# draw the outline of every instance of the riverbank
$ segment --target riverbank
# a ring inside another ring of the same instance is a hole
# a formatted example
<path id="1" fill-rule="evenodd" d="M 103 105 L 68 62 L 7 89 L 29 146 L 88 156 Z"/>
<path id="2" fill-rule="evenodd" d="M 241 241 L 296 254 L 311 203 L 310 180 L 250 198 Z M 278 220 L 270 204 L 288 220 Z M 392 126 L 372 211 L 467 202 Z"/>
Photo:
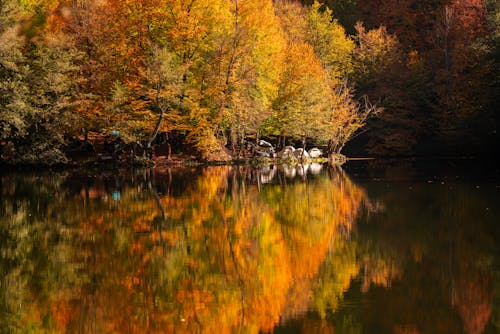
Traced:
<path id="1" fill-rule="evenodd" d="M 263 167 L 273 165 L 286 165 L 291 166 L 299 164 L 306 164 L 315 163 L 336 165 L 338 166 L 343 164 L 349 159 L 342 155 L 329 156 L 329 158 L 323 157 L 316 158 L 306 157 L 299 158 L 291 157 L 282 158 L 278 157 L 273 158 L 267 157 L 255 157 L 240 159 L 234 159 L 227 161 L 205 161 L 198 159 L 195 155 L 173 154 L 169 157 L 165 156 L 156 156 L 151 159 L 137 156 L 125 159 L 117 159 L 110 156 L 84 157 L 70 160 L 65 163 L 49 164 L 37 163 L 39 164 L 14 163 L 10 163 L 6 161 L 0 161 L 0 169 L 5 170 L 41 170 L 46 169 L 57 170 L 72 169 L 121 168 L 144 167 L 156 168 L 171 167 L 192 167 L 203 166 L 226 165 L 248 165 L 256 167 Z"/>

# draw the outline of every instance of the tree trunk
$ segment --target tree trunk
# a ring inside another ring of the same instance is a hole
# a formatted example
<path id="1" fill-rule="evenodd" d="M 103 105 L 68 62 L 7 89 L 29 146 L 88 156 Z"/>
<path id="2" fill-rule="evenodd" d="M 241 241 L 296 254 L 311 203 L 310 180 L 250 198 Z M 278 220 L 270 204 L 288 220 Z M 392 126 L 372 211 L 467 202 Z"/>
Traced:
<path id="1" fill-rule="evenodd" d="M 172 153 L 171 145 L 168 141 L 167 143 L 167 159 L 170 160 L 171 158 L 171 151 Z"/>
<path id="2" fill-rule="evenodd" d="M 147 150 L 150 149 L 152 143 L 156 138 L 162 123 L 164 116 L 164 112 L 163 108 L 160 108 L 160 114 L 157 121 L 156 125 L 150 138 L 147 143 L 146 148 Z"/>
<path id="3" fill-rule="evenodd" d="M 328 142 L 326 152 L 327 156 L 329 156 L 333 151 L 333 141 L 330 139 Z"/>
<path id="4" fill-rule="evenodd" d="M 302 139 L 302 149 L 301 156 L 301 160 L 303 159 L 306 145 L 306 139 L 304 136 Z"/>
<path id="5" fill-rule="evenodd" d="M 286 136 L 284 135 L 281 136 L 280 145 L 281 145 L 279 150 L 283 150 L 285 148 L 286 144 Z"/>

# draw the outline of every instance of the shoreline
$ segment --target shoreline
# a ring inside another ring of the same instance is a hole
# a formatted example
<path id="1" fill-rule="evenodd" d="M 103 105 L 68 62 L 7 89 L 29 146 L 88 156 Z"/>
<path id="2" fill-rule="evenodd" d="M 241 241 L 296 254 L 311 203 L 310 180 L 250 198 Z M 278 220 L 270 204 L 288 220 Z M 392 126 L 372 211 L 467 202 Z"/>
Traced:
<path id="1" fill-rule="evenodd" d="M 255 157 L 243 159 L 234 159 L 226 161 L 205 161 L 197 159 L 193 156 L 172 155 L 169 160 L 164 156 L 159 156 L 152 159 L 140 158 L 136 157 L 133 161 L 94 158 L 71 160 L 66 163 L 50 164 L 17 164 L 0 161 L 0 171 L 8 170 L 25 171 L 32 171 L 44 169 L 49 170 L 93 169 L 138 168 L 154 168 L 171 167 L 175 168 L 213 166 L 226 165 L 250 165 L 256 167 L 262 167 L 270 165 L 292 165 L 312 163 L 327 163 L 332 162 L 327 158 L 323 157 L 319 158 L 306 158 L 300 159 L 292 158 L 269 158 Z M 334 165 L 341 165 L 346 161 L 350 159 L 343 156 Z"/>
<path id="2" fill-rule="evenodd" d="M 427 157 L 417 156 L 391 157 L 347 157 L 342 155 L 342 161 L 333 163 L 327 158 L 307 158 L 303 161 L 298 159 L 267 158 L 257 157 L 242 159 L 234 159 L 226 161 L 205 161 L 197 159 L 193 155 L 187 156 L 174 154 L 169 160 L 164 156 L 159 156 L 152 159 L 154 160 L 147 160 L 141 157 L 138 162 L 132 163 L 129 161 L 109 159 L 99 160 L 99 158 L 77 159 L 70 160 L 66 163 L 50 164 L 21 164 L 9 163 L 5 161 L 0 161 L 0 172 L 5 171 L 21 171 L 25 172 L 46 170 L 51 171 L 77 170 L 79 169 L 104 170 L 130 168 L 185 168 L 211 166 L 234 165 L 261 167 L 272 165 L 292 165 L 311 163 L 320 163 L 324 164 L 328 163 L 335 166 L 341 166 L 348 162 L 379 161 L 389 163 L 396 161 L 439 161 L 448 160 L 452 161 L 477 160 L 482 161 L 486 158 L 479 156 L 477 157 L 465 156 L 436 157 L 432 156 Z"/>

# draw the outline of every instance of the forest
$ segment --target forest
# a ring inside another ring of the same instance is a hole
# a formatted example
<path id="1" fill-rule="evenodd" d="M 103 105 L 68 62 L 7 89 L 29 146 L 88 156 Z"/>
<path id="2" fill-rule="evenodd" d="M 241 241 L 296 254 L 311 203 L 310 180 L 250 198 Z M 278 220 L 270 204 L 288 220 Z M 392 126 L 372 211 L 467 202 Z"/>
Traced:
<path id="1" fill-rule="evenodd" d="M 483 155 L 498 151 L 498 49 L 498 3 L 491 0 L 389 0 L 339 0 L 322 2 L 273 0 L 71 0 L 0 0 L 0 163 L 19 164 L 47 164 L 68 163 L 70 151 L 83 148 L 92 132 L 109 138 L 119 136 L 121 145 L 151 149 L 162 140 L 174 151 L 179 151 L 179 140 L 202 161 L 227 161 L 247 156 L 249 144 L 264 138 L 280 149 L 287 145 L 320 146 L 329 154 L 384 156 L 451 155 Z"/>

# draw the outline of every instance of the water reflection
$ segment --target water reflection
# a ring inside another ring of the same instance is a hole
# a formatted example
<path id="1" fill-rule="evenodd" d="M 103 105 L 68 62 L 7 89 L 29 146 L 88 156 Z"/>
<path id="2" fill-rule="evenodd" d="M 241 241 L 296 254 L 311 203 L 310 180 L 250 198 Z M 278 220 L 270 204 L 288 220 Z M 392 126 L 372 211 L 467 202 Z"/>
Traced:
<path id="1" fill-rule="evenodd" d="M 359 262 L 363 269 L 359 278 L 359 287 L 352 288 L 346 293 L 360 300 L 371 301 L 362 307 L 363 316 L 358 315 L 357 321 L 364 324 L 365 329 L 378 328 L 373 332 L 386 333 L 499 333 L 500 307 L 500 283 L 498 267 L 498 245 L 500 209 L 498 205 L 500 197 L 496 184 L 490 181 L 490 175 L 484 180 L 473 174 L 458 178 L 457 168 L 434 170 L 429 174 L 407 164 L 402 167 L 397 164 L 363 182 L 372 204 L 377 204 L 374 210 L 359 217 L 357 227 Z M 351 317 L 354 312 L 338 310 L 335 318 Z"/>
<path id="2" fill-rule="evenodd" d="M 467 186 L 456 185 L 452 192 L 436 184 L 396 184 L 389 192 L 385 184 L 368 183 L 362 188 L 351 181 L 343 171 L 310 165 L 289 169 L 277 165 L 258 170 L 245 167 L 218 167 L 195 169 L 113 173 L 85 176 L 69 173 L 46 175 L 5 175 L 0 177 L 0 328 L 6 332 L 103 333 L 163 333 L 300 331 L 306 333 L 470 333 L 495 332 L 500 319 L 498 281 L 496 266 L 496 229 L 492 221 L 500 216 L 492 203 L 498 194 L 472 193 Z"/>
<path id="3" fill-rule="evenodd" d="M 72 175 L 42 176 L 2 176 L 0 265 L 2 269 L 0 326 L 13 332 L 28 329 L 61 332 L 251 332 L 271 330 L 280 322 L 315 308 L 322 310 L 330 305 L 320 297 L 327 294 L 339 300 L 350 278 L 356 271 L 355 258 L 345 251 L 345 234 L 349 234 L 364 193 L 337 170 L 309 182 L 292 182 L 283 187 L 278 184 L 262 185 L 283 172 L 276 167 L 258 171 L 242 167 L 215 167 L 202 170 L 182 171 L 179 176 L 171 171 L 155 174 L 151 171 L 121 176 L 103 175 L 81 179 Z M 340 256 L 352 262 L 330 287 L 321 283 L 322 272 L 328 275 L 330 263 Z"/>
<path id="4" fill-rule="evenodd" d="M 283 165 L 274 165 L 266 166 L 261 168 L 255 169 L 256 179 L 259 184 L 264 184 L 276 182 L 276 178 L 279 178 L 279 182 L 283 183 L 282 177 L 285 177 L 289 179 L 293 179 L 299 176 L 303 179 L 307 179 L 308 176 L 312 176 L 319 175 L 322 171 L 325 165 L 318 163 L 307 163 L 309 164 Z"/>

